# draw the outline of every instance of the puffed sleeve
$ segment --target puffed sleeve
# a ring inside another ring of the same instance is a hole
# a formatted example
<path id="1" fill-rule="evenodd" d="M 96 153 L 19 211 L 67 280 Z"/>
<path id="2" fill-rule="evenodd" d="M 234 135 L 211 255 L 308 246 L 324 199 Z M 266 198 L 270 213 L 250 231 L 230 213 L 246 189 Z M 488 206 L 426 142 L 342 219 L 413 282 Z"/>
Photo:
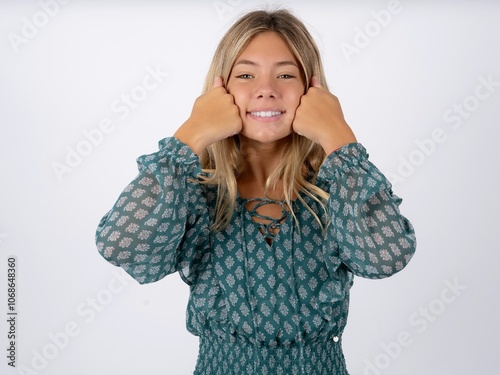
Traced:
<path id="1" fill-rule="evenodd" d="M 411 259 L 416 249 L 416 242 L 414 230 L 411 224 L 400 212 L 399 207 L 402 200 L 393 194 L 390 182 L 368 159 L 368 155 L 364 147 L 358 143 L 351 143 L 335 151 L 326 158 L 318 173 L 317 184 L 330 194 L 327 207 L 330 220 L 326 233 L 323 249 L 328 266 L 336 269 L 342 262 L 357 276 L 375 279 L 387 277 L 403 269 Z"/>
<path id="2" fill-rule="evenodd" d="M 121 267 L 141 284 L 154 282 L 178 270 L 183 279 L 190 285 L 193 281 L 197 270 L 206 255 L 209 239 L 209 218 L 206 198 L 199 184 L 190 180 L 197 178 L 201 170 L 198 158 L 188 146 L 173 138 L 165 138 L 159 142 L 159 152 L 137 158 L 139 173 L 135 178 L 123 191 L 112 208 L 100 221 L 95 236 L 98 251 L 108 262 Z"/>

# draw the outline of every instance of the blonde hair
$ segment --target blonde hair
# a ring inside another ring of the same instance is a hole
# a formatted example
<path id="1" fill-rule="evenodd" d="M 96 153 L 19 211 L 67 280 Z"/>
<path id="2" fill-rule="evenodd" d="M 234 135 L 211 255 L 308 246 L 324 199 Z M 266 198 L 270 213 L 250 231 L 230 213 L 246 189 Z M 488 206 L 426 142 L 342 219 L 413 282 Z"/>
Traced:
<path id="1" fill-rule="evenodd" d="M 210 89 L 216 76 L 221 76 L 227 83 L 235 61 L 254 37 L 262 32 L 271 31 L 281 36 L 299 63 L 306 84 L 305 91 L 307 91 L 312 76 L 317 76 L 321 85 L 327 89 L 327 85 L 318 48 L 312 37 L 302 22 L 286 9 L 252 11 L 241 17 L 225 34 L 218 45 L 206 77 L 203 94 Z M 313 184 L 306 180 L 307 174 L 311 168 L 315 176 L 326 156 L 324 151 L 320 145 L 293 132 L 291 143 L 284 151 L 279 165 L 266 182 L 265 191 L 281 182 L 283 183 L 284 200 L 289 210 L 295 218 L 292 207 L 292 197 L 296 196 L 311 212 L 321 225 L 320 219 L 304 201 L 299 192 L 312 198 L 325 208 L 324 203 L 328 198 L 328 194 Z M 237 177 L 242 167 L 242 156 L 240 152 L 238 136 L 233 136 L 210 145 L 199 155 L 204 175 L 200 176 L 200 183 L 218 185 L 218 191 L 214 230 L 221 230 L 229 224 L 233 213 L 237 196 Z"/>

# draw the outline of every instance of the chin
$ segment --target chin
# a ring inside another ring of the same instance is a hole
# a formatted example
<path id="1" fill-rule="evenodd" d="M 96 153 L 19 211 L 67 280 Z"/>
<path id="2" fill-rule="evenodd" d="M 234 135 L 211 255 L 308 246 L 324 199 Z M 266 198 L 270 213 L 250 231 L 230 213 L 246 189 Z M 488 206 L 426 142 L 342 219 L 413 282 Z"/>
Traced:
<path id="1" fill-rule="evenodd" d="M 287 141 L 291 140 L 292 132 L 293 131 L 275 133 L 269 132 L 251 132 L 243 130 L 240 134 L 243 138 L 257 142 L 265 144 L 282 141 Z"/>
<path id="2" fill-rule="evenodd" d="M 274 123 L 255 123 L 252 121 L 244 121 L 242 130 L 240 134 L 247 138 L 258 142 L 265 143 L 275 142 L 281 140 L 290 136 L 293 132 L 291 124 L 283 123 L 283 121 L 278 122 Z"/>

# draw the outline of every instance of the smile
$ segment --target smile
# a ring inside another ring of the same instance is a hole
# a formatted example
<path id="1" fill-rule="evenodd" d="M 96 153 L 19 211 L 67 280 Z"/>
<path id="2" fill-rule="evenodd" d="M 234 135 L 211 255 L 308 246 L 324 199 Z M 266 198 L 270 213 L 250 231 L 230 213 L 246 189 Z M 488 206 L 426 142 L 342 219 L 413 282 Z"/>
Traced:
<path id="1" fill-rule="evenodd" d="M 253 116 L 266 118 L 267 117 L 275 117 L 280 115 L 284 113 L 285 112 L 279 111 L 256 111 L 254 112 L 249 112 L 249 114 Z"/>

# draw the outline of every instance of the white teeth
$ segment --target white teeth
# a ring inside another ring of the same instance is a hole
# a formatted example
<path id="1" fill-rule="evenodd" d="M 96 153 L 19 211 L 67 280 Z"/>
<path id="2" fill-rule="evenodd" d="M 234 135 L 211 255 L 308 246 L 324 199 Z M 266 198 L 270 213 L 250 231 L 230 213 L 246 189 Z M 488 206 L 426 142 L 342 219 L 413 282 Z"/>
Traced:
<path id="1" fill-rule="evenodd" d="M 271 117 L 280 115 L 283 112 L 279 111 L 260 111 L 256 112 L 249 112 L 253 115 L 259 117 Z"/>

